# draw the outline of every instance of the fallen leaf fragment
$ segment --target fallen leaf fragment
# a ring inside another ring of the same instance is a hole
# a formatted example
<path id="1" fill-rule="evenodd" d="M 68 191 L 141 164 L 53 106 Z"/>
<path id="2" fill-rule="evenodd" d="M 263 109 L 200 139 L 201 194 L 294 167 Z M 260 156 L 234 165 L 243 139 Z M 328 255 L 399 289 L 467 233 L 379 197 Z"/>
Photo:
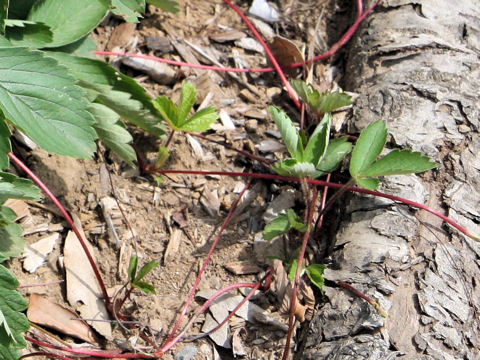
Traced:
<path id="1" fill-rule="evenodd" d="M 224 325 L 214 332 L 213 332 L 208 335 L 215 344 L 222 347 L 227 348 L 231 348 L 231 336 L 228 335 L 229 329 L 228 323 L 225 323 Z M 206 314 L 205 321 L 202 327 L 202 332 L 206 333 L 215 328 L 219 324 L 210 314 Z"/>
<path id="2" fill-rule="evenodd" d="M 44 264 L 48 256 L 54 248 L 60 236 L 60 233 L 54 233 L 50 235 L 41 239 L 33 244 L 26 246 L 22 255 L 24 257 L 23 264 L 23 268 L 27 271 L 31 273 L 35 272 L 40 266 Z"/>
<path id="3" fill-rule="evenodd" d="M 72 320 L 79 317 L 75 313 L 49 300 L 38 294 L 34 294 L 30 295 L 29 304 L 27 311 L 27 316 L 30 321 L 36 324 L 48 327 L 56 330 L 62 333 L 85 341 L 94 344 L 96 343 L 92 329 L 83 321 L 77 320 Z"/>
<path id="4" fill-rule="evenodd" d="M 177 255 L 180 246 L 182 235 L 182 231 L 179 229 L 174 229 L 172 232 L 171 236 L 164 255 L 164 264 L 166 264 L 174 259 Z"/>
<path id="5" fill-rule="evenodd" d="M 64 263 L 66 274 L 67 299 L 72 307 L 76 307 L 82 317 L 88 319 L 95 319 L 100 321 L 90 321 L 89 324 L 102 335 L 108 339 L 112 339 L 112 332 L 110 323 L 102 320 L 109 320 L 109 315 L 104 303 L 102 292 L 87 257 L 73 231 L 69 231 L 65 241 L 64 250 Z M 86 239 L 77 217 L 75 222 L 93 258 L 93 247 Z"/>

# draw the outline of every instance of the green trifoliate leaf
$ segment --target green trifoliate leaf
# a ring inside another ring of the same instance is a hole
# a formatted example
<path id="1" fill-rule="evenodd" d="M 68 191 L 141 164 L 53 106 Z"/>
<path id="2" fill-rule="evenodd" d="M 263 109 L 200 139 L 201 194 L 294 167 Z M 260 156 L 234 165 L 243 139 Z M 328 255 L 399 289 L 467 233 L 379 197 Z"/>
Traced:
<path id="1" fill-rule="evenodd" d="M 25 347 L 26 343 L 23 334 L 29 327 L 29 323 L 25 315 L 22 313 L 26 308 L 28 304 L 21 294 L 16 290 L 18 286 L 18 282 L 14 275 L 7 270 L 4 266 L 0 265 L 0 311 L 4 320 L 0 327 L 0 358 L 7 360 L 16 360 L 20 357 L 18 350 Z"/>
<path id="2" fill-rule="evenodd" d="M 280 214 L 268 224 L 265 226 L 264 233 L 264 239 L 267 240 L 271 240 L 278 236 L 279 236 L 286 233 L 290 230 L 290 225 L 287 214 Z"/>
<path id="3" fill-rule="evenodd" d="M 135 23 L 139 21 L 138 18 L 143 16 L 141 15 L 145 10 L 145 0 L 112 0 L 112 7 L 111 11 L 116 15 L 122 16 L 127 22 L 133 22 Z"/>
<path id="4" fill-rule="evenodd" d="M 346 137 L 329 140 L 330 141 L 325 155 L 318 165 L 316 169 L 325 174 L 330 173 L 337 169 L 342 161 L 348 153 L 350 153 L 352 149 L 352 143 L 348 142 Z"/>
<path id="5" fill-rule="evenodd" d="M 418 152 L 413 152 L 410 150 L 400 150 L 396 149 L 391 152 L 374 163 L 366 169 L 360 172 L 359 177 L 365 177 L 363 178 L 382 176 L 393 175 L 408 174 L 422 172 L 436 167 L 436 163 L 432 161 L 427 157 Z"/>
<path id="6" fill-rule="evenodd" d="M 361 133 L 353 151 L 350 163 L 350 173 L 353 178 L 356 179 L 360 173 L 369 167 L 374 162 L 381 152 L 386 143 L 387 131 L 384 121 L 376 121 L 367 126 Z"/>
<path id="7" fill-rule="evenodd" d="M 21 130 L 41 147 L 50 152 L 76 157 L 91 157 L 96 149 L 96 134 L 92 126 L 94 119 L 87 110 L 88 103 L 84 100 L 85 92 L 75 84 L 75 79 L 67 74 L 66 69 L 58 65 L 55 60 L 44 56 L 41 52 L 20 48 L 2 48 L 0 52 L 0 107 L 8 121 Z"/>
<path id="8" fill-rule="evenodd" d="M 296 158 L 301 157 L 298 146 L 299 140 L 299 135 L 294 125 L 288 115 L 278 108 L 270 105 L 269 110 L 271 115 L 281 134 L 288 151 L 292 158 Z"/>
<path id="9" fill-rule="evenodd" d="M 181 125 L 180 130 L 188 132 L 202 132 L 208 130 L 213 123 L 217 121 L 218 115 L 215 110 L 216 107 L 210 106 L 198 111 L 194 114 L 186 121 Z"/>
<path id="10" fill-rule="evenodd" d="M 40 200 L 40 191 L 30 180 L 26 179 L 20 178 L 12 174 L 4 172 L 0 172 L 0 205 L 4 203 L 7 199 L 11 198 L 29 200 Z"/>
<path id="11" fill-rule="evenodd" d="M 316 168 L 326 153 L 329 142 L 330 130 L 331 118 L 331 114 L 325 114 L 324 118 L 316 128 L 312 134 L 305 148 L 303 157 L 303 161 L 312 163 Z"/>
<path id="12" fill-rule="evenodd" d="M 94 127 L 99 137 L 105 145 L 116 153 L 131 166 L 134 166 L 133 161 L 137 158 L 134 150 L 130 144 L 133 140 L 131 134 L 126 130 L 124 125 L 120 120 L 120 116 L 115 112 L 103 104 L 94 103 L 89 105 L 89 110 L 96 120 Z"/>
<path id="13" fill-rule="evenodd" d="M 155 6 L 165 11 L 167 11 L 174 14 L 179 12 L 178 3 L 178 2 L 170 0 L 147 0 L 147 3 Z"/>
<path id="14" fill-rule="evenodd" d="M 23 47 L 38 48 L 44 47 L 53 41 L 53 34 L 47 25 L 41 23 L 31 22 L 33 21 L 6 19 L 6 32 L 5 36 L 13 46 L 19 47 L 19 46 Z"/>
<path id="15" fill-rule="evenodd" d="M 110 4 L 110 0 L 91 0 L 87 1 L 71 0 L 44 0 L 40 1 L 35 1 L 28 15 L 27 20 L 35 22 L 43 23 L 48 26 L 53 33 L 53 41 L 46 46 L 50 47 L 56 47 L 66 45 L 82 38 L 92 31 L 101 21 L 109 9 Z"/>
<path id="16" fill-rule="evenodd" d="M 183 82 L 181 90 L 181 96 L 179 101 L 178 110 L 178 125 L 181 127 L 186 121 L 188 116 L 196 101 L 197 93 L 195 88 L 192 83 L 187 82 Z"/>
<path id="17" fill-rule="evenodd" d="M 326 267 L 324 265 L 318 264 L 312 264 L 306 268 L 306 271 L 307 275 L 314 285 L 316 285 L 323 293 L 324 280 L 323 273 Z"/>

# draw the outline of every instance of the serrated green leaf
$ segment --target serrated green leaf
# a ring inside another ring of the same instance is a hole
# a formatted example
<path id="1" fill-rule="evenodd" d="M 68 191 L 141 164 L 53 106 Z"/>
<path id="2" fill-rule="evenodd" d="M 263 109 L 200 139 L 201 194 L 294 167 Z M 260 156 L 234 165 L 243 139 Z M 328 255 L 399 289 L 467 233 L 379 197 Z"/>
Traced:
<path id="1" fill-rule="evenodd" d="M 351 152 L 352 148 L 352 143 L 348 142 L 348 138 L 344 137 L 330 140 L 327 150 L 325 155 L 316 168 L 324 174 L 332 172 L 337 169 L 341 162 L 347 154 Z"/>
<path id="2" fill-rule="evenodd" d="M 287 233 L 290 229 L 290 225 L 287 214 L 280 214 L 268 224 L 264 227 L 264 240 L 271 240 L 280 235 Z"/>
<path id="3" fill-rule="evenodd" d="M 96 59 L 96 55 L 92 52 L 97 50 L 97 45 L 90 37 L 86 36 L 81 39 L 67 45 L 51 49 L 53 51 L 62 52 L 80 57 L 83 57 L 92 59 Z"/>
<path id="4" fill-rule="evenodd" d="M 123 17 L 125 21 L 135 23 L 139 21 L 138 18 L 142 17 L 142 13 L 145 12 L 145 0 L 112 0 L 112 7 L 111 11 L 116 15 Z"/>
<path id="5" fill-rule="evenodd" d="M 323 273 L 326 267 L 324 265 L 318 264 L 312 264 L 306 268 L 306 271 L 307 275 L 314 285 L 317 286 L 323 293 L 324 280 Z"/>
<path id="6" fill-rule="evenodd" d="M 178 2 L 170 0 L 147 0 L 147 3 L 155 6 L 165 11 L 167 11 L 174 14 L 179 12 L 178 3 Z"/>
<path id="7" fill-rule="evenodd" d="M 295 278 L 295 275 L 297 270 L 298 264 L 298 260 L 297 256 L 295 256 L 290 265 L 289 274 L 288 272 L 287 278 L 291 281 L 293 282 Z M 302 277 L 306 269 L 304 264 L 302 264 L 302 269 L 300 273 L 300 277 Z"/>
<path id="8" fill-rule="evenodd" d="M 13 210 L 5 206 L 0 206 L 0 263 L 12 257 L 17 257 L 21 255 L 25 246 L 25 242 L 22 236 L 23 230 L 21 226 L 15 223 L 16 214 Z"/>
<path id="9" fill-rule="evenodd" d="M 370 190 L 374 190 L 378 187 L 379 181 L 378 179 L 374 178 L 357 178 L 356 181 L 357 185 L 363 188 Z"/>
<path id="10" fill-rule="evenodd" d="M 351 97 L 345 93 L 337 92 L 333 92 L 331 93 L 324 93 L 320 98 L 317 105 L 314 110 L 319 113 L 328 113 L 342 107 L 347 106 L 351 104 Z"/>
<path id="11" fill-rule="evenodd" d="M 0 0 L 0 33 L 3 34 L 4 34 L 5 30 L 5 21 L 8 17 L 9 0 Z"/>
<path id="12" fill-rule="evenodd" d="M 353 151 L 350 163 L 350 174 L 355 180 L 359 173 L 360 173 L 366 169 L 374 162 L 381 152 L 386 143 L 387 131 L 384 121 L 377 121 L 368 125 L 361 133 L 353 150 Z"/>
<path id="13" fill-rule="evenodd" d="M 93 126 L 102 142 L 117 154 L 130 165 L 134 167 L 134 161 L 136 158 L 136 153 L 130 144 L 133 140 L 132 136 L 125 128 L 123 124 L 120 120 L 120 116 L 114 111 L 102 104 L 94 103 L 89 105 L 89 111 L 94 117 L 96 121 Z"/>
<path id="14" fill-rule="evenodd" d="M 56 47 L 65 45 L 76 41 L 87 35 L 91 31 L 99 24 L 109 9 L 110 4 L 110 0 L 91 0 L 87 1 L 69 0 L 44 0 L 42 1 L 36 1 L 30 10 L 27 19 L 31 21 L 43 23 L 49 27 L 53 33 L 53 41 L 46 46 L 49 47 Z"/>
<path id="15" fill-rule="evenodd" d="M 87 110 L 87 103 L 83 98 L 85 94 L 81 88 L 75 85 L 75 79 L 68 75 L 66 69 L 58 65 L 53 59 L 43 56 L 41 52 L 20 48 L 5 48 L 0 50 L 0 106 L 6 118 L 15 126 L 21 129 L 28 136 L 41 147 L 50 152 L 77 157 L 91 157 L 96 149 L 96 134 L 92 126 L 94 119 Z"/>
<path id="16" fill-rule="evenodd" d="M 160 96 L 155 100 L 154 105 L 159 112 L 162 116 L 165 121 L 167 121 L 172 128 L 177 131 L 180 131 L 178 120 L 178 109 L 171 99 L 165 96 Z"/>
<path id="17" fill-rule="evenodd" d="M 29 200 L 40 200 L 40 191 L 30 180 L 26 179 L 20 178 L 12 174 L 4 172 L 0 172 L 0 204 L 3 204 L 7 199 L 11 198 Z"/>
<path id="18" fill-rule="evenodd" d="M 296 129 L 288 115 L 278 108 L 273 106 L 269 106 L 270 113 L 282 136 L 282 138 L 292 158 L 298 158 L 298 149 L 299 135 Z"/>
<path id="19" fill-rule="evenodd" d="M 11 147 L 10 138 L 10 131 L 8 127 L 2 114 L 0 114 L 0 170 L 8 169 L 9 165 L 9 158 L 7 154 L 12 151 Z"/>
<path id="20" fill-rule="evenodd" d="M 358 174 L 359 177 L 372 177 L 393 175 L 408 174 L 422 172 L 433 168 L 437 165 L 427 157 L 418 152 L 413 152 L 410 150 L 400 150 L 396 149 L 372 164 L 372 165 Z"/>
<path id="21" fill-rule="evenodd" d="M 132 282 L 134 281 L 136 274 L 136 273 L 138 266 L 138 258 L 136 255 L 132 255 L 129 262 L 128 273 L 129 281 Z"/>
<path id="22" fill-rule="evenodd" d="M 185 122 L 181 125 L 180 130 L 188 132 L 202 132 L 208 130 L 213 123 L 217 121 L 218 115 L 215 110 L 216 107 L 210 106 L 200 110 L 195 113 Z"/>
<path id="23" fill-rule="evenodd" d="M 70 74 L 76 78 L 80 86 L 90 91 L 90 96 L 109 107 L 116 112 L 123 118 L 156 136 L 161 136 L 165 134 L 165 128 L 161 122 L 163 118 L 153 104 L 152 99 L 147 95 L 146 91 L 131 78 L 119 72 L 107 64 L 101 61 L 83 58 L 60 52 L 49 52 L 47 56 L 55 58 L 62 65 L 68 68 Z"/>
<path id="24" fill-rule="evenodd" d="M 156 294 L 156 293 L 155 289 L 153 285 L 145 282 L 140 282 L 142 281 L 131 284 L 135 287 L 138 288 L 143 291 L 147 293 L 151 293 Z"/>
<path id="25" fill-rule="evenodd" d="M 53 41 L 53 34 L 48 26 L 44 24 L 24 20 L 8 19 L 5 21 L 6 27 L 5 36 L 13 46 L 36 48 L 42 48 Z"/>
<path id="26" fill-rule="evenodd" d="M 290 81 L 291 85 L 301 99 L 308 105 L 310 105 L 310 101 L 309 100 L 310 96 L 315 92 L 314 88 L 309 84 L 301 80 L 292 80 Z"/>
<path id="27" fill-rule="evenodd" d="M 303 157 L 303 161 L 312 163 L 316 168 L 325 155 L 328 147 L 330 134 L 331 118 L 331 114 L 325 114 L 323 119 L 318 125 L 312 134 L 305 148 Z"/>
<path id="28" fill-rule="evenodd" d="M 196 100 L 197 94 L 195 87 L 190 82 L 183 82 L 181 90 L 181 95 L 178 107 L 178 124 L 180 128 L 185 122 Z"/>
<path id="29" fill-rule="evenodd" d="M 29 329 L 29 323 L 25 315 L 21 312 L 27 308 L 27 302 L 17 290 L 18 282 L 14 275 L 7 270 L 4 266 L 0 265 L 0 312 L 2 312 L 12 336 L 9 336 L 5 329 L 5 326 L 0 326 L 0 353 L 3 359 L 19 359 L 11 356 L 17 352 L 15 351 L 26 346 L 26 342 L 22 334 Z"/>
<path id="30" fill-rule="evenodd" d="M 303 233 L 307 231 L 307 225 L 302 222 L 301 218 L 297 215 L 293 209 L 288 209 L 287 212 L 287 216 L 289 221 L 290 227 L 294 229 Z"/>
<path id="31" fill-rule="evenodd" d="M 153 260 L 144 265 L 138 272 L 138 273 L 134 280 L 134 283 L 137 283 L 147 274 L 155 267 L 160 263 L 156 260 Z"/>

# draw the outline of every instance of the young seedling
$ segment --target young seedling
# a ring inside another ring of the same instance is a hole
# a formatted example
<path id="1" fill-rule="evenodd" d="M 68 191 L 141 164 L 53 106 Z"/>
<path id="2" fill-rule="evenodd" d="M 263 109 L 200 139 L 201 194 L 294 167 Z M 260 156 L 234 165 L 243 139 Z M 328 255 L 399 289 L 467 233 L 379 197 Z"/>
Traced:
<path id="1" fill-rule="evenodd" d="M 303 132 L 297 131 L 293 123 L 286 113 L 274 106 L 270 106 L 269 110 L 281 134 L 288 151 L 291 157 L 283 160 L 272 165 L 273 170 L 283 176 L 316 178 L 326 174 L 336 169 L 339 165 L 344 157 L 351 151 L 352 145 L 344 138 L 330 140 L 331 115 L 326 113 L 308 140 Z"/>
<path id="2" fill-rule="evenodd" d="M 339 108 L 346 106 L 351 105 L 351 97 L 343 92 L 328 92 L 321 93 L 312 86 L 312 85 L 300 80 L 292 80 L 291 85 L 297 93 L 300 98 L 305 102 L 312 112 L 319 115 L 329 113 Z"/>
<path id="3" fill-rule="evenodd" d="M 141 280 L 155 267 L 159 264 L 156 260 L 151 261 L 142 266 L 138 272 L 138 257 L 134 254 L 130 259 L 129 264 L 128 273 L 129 283 L 128 281 L 129 288 L 126 293 L 122 300 L 117 304 L 115 304 L 116 310 L 119 311 L 123 305 L 135 288 L 137 288 L 146 293 L 156 294 L 155 288 L 152 284 L 142 281 Z"/>

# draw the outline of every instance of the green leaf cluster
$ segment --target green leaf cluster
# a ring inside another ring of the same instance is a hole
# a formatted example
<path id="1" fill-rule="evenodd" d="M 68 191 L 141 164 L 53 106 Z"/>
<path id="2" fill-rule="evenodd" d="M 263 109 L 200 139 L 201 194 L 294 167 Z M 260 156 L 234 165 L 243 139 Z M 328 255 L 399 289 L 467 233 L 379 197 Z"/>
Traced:
<path id="1" fill-rule="evenodd" d="M 300 80 L 292 80 L 291 84 L 298 95 L 308 106 L 314 113 L 323 114 L 331 112 L 337 109 L 351 104 L 351 97 L 345 93 L 339 92 L 327 92 L 321 93 L 310 84 L 308 84 Z"/>
<path id="2" fill-rule="evenodd" d="M 292 228 L 298 231 L 303 232 L 307 231 L 307 226 L 302 222 L 300 218 L 293 209 L 288 209 L 285 214 L 280 214 L 268 224 L 265 226 L 264 233 L 264 240 L 271 240 L 278 236 L 285 234 Z"/>
<path id="3" fill-rule="evenodd" d="M 297 131 L 295 126 L 287 114 L 278 108 L 270 105 L 269 110 L 282 136 L 284 142 L 291 157 L 283 160 L 272 165 L 272 168 L 279 174 L 284 176 L 301 177 L 311 177 L 316 178 L 332 171 L 336 169 L 347 154 L 351 151 L 352 145 L 348 142 L 346 138 L 330 140 L 331 115 L 326 113 L 309 138 L 302 132 Z"/>
<path id="4" fill-rule="evenodd" d="M 302 269 L 300 273 L 301 278 L 305 273 L 312 283 L 323 293 L 323 288 L 325 280 L 324 281 L 323 273 L 326 267 L 325 265 L 319 264 L 312 264 L 306 267 L 302 263 Z M 290 263 L 285 266 L 289 269 L 287 277 L 290 281 L 294 281 L 294 280 L 298 265 L 298 259 L 295 257 Z"/>
<path id="5" fill-rule="evenodd" d="M 174 131 L 195 132 L 202 132 L 209 129 L 211 124 L 212 124 L 218 119 L 218 115 L 215 111 L 214 107 L 210 106 L 196 112 L 190 116 L 189 115 L 195 103 L 197 95 L 195 87 L 190 82 L 183 82 L 181 90 L 181 96 L 177 105 L 169 98 L 165 96 L 161 96 L 156 99 L 154 103 L 156 108 Z"/>
<path id="6" fill-rule="evenodd" d="M 144 265 L 137 273 L 138 265 L 138 257 L 134 254 L 130 259 L 128 271 L 130 285 L 143 291 L 149 293 L 156 293 L 155 289 L 153 285 L 140 280 L 145 276 L 155 267 L 159 264 L 156 260 L 151 261 Z"/>
<path id="7" fill-rule="evenodd" d="M 436 167 L 436 163 L 432 161 L 427 157 L 418 152 L 413 152 L 410 150 L 401 150 L 397 149 L 378 159 L 377 160 L 385 145 L 387 137 L 387 129 L 384 121 L 377 121 L 368 125 L 361 133 L 358 139 L 352 154 L 349 170 L 352 177 L 359 186 L 372 190 L 376 189 L 379 183 L 377 177 L 382 176 L 408 174 L 422 172 Z"/>
<path id="8" fill-rule="evenodd" d="M 17 360 L 20 356 L 19 350 L 26 346 L 26 342 L 22 334 L 29 329 L 29 323 L 23 312 L 27 307 L 27 302 L 20 293 L 16 290 L 19 284 L 17 280 L 12 273 L 7 270 L 3 265 L 0 265 L 0 354 L 0 358 L 6 360 Z"/>

